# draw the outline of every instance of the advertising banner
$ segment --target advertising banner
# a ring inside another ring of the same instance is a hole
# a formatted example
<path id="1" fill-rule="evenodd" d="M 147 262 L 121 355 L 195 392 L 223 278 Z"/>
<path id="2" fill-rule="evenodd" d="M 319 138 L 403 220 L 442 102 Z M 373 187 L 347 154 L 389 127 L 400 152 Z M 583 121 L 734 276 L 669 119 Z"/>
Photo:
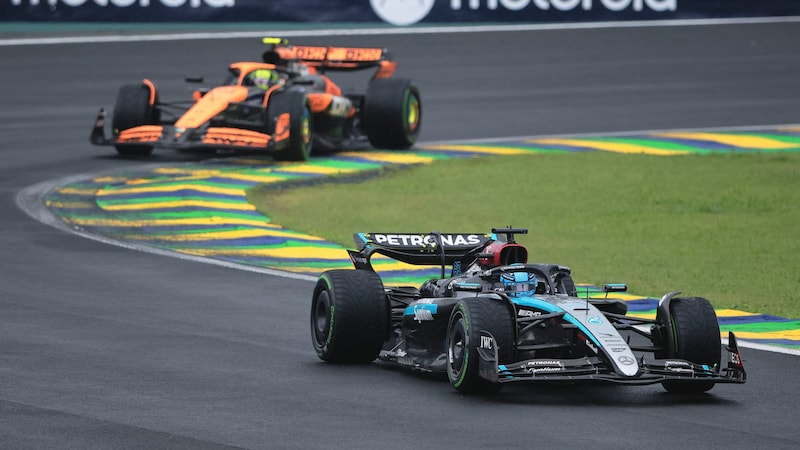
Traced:
<path id="1" fill-rule="evenodd" d="M 796 0 L 0 0 L 0 21 L 32 22 L 270 22 L 385 23 L 398 26 L 464 23 L 533 23 L 716 18 L 781 16 L 800 15 L 800 1 Z"/>

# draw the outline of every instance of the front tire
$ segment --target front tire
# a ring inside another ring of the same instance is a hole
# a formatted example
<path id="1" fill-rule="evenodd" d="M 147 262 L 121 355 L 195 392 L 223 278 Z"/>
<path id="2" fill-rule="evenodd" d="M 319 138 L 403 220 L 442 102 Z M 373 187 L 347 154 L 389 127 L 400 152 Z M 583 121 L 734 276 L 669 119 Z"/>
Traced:
<path id="1" fill-rule="evenodd" d="M 112 117 L 112 130 L 115 135 L 124 130 L 143 125 L 156 125 L 159 121 L 159 114 L 155 105 L 150 103 L 151 90 L 144 84 L 125 84 L 119 90 Z M 124 156 L 146 156 L 152 153 L 154 147 L 150 145 L 115 145 L 117 152 Z"/>
<path id="2" fill-rule="evenodd" d="M 313 123 L 310 105 L 306 94 L 301 91 L 290 90 L 281 92 L 276 92 L 271 95 L 268 106 L 268 117 L 277 124 L 278 117 L 285 113 L 289 113 L 289 137 L 288 144 L 274 153 L 274 160 L 279 161 L 289 161 L 296 162 L 307 161 L 311 154 Z M 279 132 L 281 130 L 272 130 Z"/>
<path id="3" fill-rule="evenodd" d="M 446 340 L 447 362 L 447 372 L 451 385 L 460 392 L 470 394 L 489 394 L 498 392 L 502 387 L 479 376 L 480 359 L 478 348 L 481 344 L 481 330 L 490 333 L 494 338 L 500 364 L 511 362 L 514 352 L 514 334 L 515 320 L 509 305 L 493 298 L 471 297 L 460 301 L 452 311 L 448 324 Z"/>
<path id="4" fill-rule="evenodd" d="M 660 310 L 657 314 L 657 322 L 665 327 L 671 327 L 671 333 L 665 334 L 673 337 L 665 342 L 666 352 L 655 357 L 681 359 L 710 367 L 719 367 L 721 356 L 721 343 L 719 326 L 716 314 L 712 305 L 707 299 L 698 297 L 672 298 L 669 305 L 670 315 L 669 321 Z M 679 394 L 700 394 L 712 389 L 715 383 L 711 381 L 679 380 L 670 380 L 662 382 L 663 387 L 670 393 Z"/>
<path id="5" fill-rule="evenodd" d="M 415 143 L 420 130 L 422 115 L 422 107 L 419 89 L 411 80 L 402 78 L 389 78 L 385 79 L 377 79 L 371 82 L 367 90 L 363 114 L 364 130 L 372 147 L 387 149 L 408 149 Z"/>
<path id="6" fill-rule="evenodd" d="M 321 275 L 314 290 L 311 308 L 311 327 L 312 343 L 317 356 L 323 360 L 336 363 L 365 363 L 373 361 L 378 355 L 388 334 L 390 317 L 388 302 L 381 279 L 376 273 L 365 270 L 329 270 Z"/>

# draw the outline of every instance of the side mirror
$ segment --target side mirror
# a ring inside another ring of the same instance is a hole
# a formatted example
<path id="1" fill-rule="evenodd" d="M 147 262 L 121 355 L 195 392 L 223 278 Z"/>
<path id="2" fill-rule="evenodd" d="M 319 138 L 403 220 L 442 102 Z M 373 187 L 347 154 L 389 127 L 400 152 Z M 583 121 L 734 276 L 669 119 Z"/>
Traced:
<path id="1" fill-rule="evenodd" d="M 607 293 L 614 292 L 627 292 L 627 285 L 622 283 L 610 283 L 608 284 L 604 284 L 603 287 L 603 291 Z"/>

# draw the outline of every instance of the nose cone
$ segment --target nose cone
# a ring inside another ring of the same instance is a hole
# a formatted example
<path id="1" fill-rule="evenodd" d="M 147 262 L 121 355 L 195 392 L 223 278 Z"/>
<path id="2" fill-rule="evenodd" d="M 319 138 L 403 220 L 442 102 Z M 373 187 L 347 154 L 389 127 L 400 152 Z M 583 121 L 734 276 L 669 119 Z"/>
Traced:
<path id="1" fill-rule="evenodd" d="M 247 97 L 247 88 L 240 86 L 221 86 L 211 90 L 197 101 L 175 124 L 176 128 L 198 128 L 207 122 L 212 118 L 226 109 L 230 103 L 243 102 Z"/>

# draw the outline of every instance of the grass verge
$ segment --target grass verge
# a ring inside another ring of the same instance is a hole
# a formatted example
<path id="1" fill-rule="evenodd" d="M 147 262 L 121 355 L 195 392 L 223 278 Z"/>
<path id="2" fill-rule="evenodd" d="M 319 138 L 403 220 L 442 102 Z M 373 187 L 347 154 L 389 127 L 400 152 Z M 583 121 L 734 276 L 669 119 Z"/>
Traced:
<path id="1" fill-rule="evenodd" d="M 674 290 L 707 298 L 718 308 L 730 308 L 797 318 L 800 312 L 800 153 L 687 155 L 670 157 L 587 152 L 540 154 L 448 160 L 402 170 L 389 170 L 377 178 L 280 190 L 254 189 L 247 197 L 272 221 L 292 230 L 306 232 L 352 248 L 352 233 L 360 231 L 441 232 L 488 232 L 492 227 L 511 226 L 529 228 L 529 234 L 518 237 L 529 249 L 531 262 L 553 262 L 570 266 L 578 283 L 627 282 L 632 293 L 655 296 Z"/>

